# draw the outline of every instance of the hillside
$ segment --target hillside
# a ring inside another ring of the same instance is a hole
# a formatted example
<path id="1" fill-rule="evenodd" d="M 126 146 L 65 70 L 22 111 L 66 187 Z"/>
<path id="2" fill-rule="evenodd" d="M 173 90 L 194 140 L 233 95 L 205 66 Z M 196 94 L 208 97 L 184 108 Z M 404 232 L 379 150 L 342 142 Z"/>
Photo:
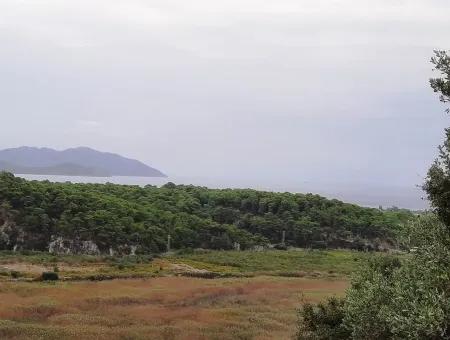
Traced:
<path id="1" fill-rule="evenodd" d="M 107 184 L 80 184 L 28 181 L 3 172 L 0 176 L 0 249 L 28 249 L 78 252 L 85 253 L 155 253 L 165 251 L 167 238 L 170 234 L 173 248 L 232 249 L 238 242 L 241 249 L 280 243 L 284 231 L 286 245 L 298 247 L 325 248 L 345 248 L 361 250 L 381 250 L 396 246 L 396 235 L 402 224 L 414 216 L 408 211 L 384 211 L 356 206 L 310 194 L 275 193 L 252 190 L 216 190 L 192 186 L 180 186 L 170 183 L 160 188 L 149 186 L 144 187 Z"/>
<path id="2" fill-rule="evenodd" d="M 21 174 L 48 175 L 78 176 L 101 177 L 109 177 L 110 175 L 107 171 L 97 168 L 89 168 L 81 166 L 76 164 L 70 163 L 63 163 L 50 166 L 42 167 L 28 167 L 14 164 L 3 161 L 0 160 L 0 170 L 5 171 Z"/>
<path id="3" fill-rule="evenodd" d="M 3 170 L 19 174 L 64 175 L 89 176 L 99 176 L 103 177 L 118 176 L 166 177 L 161 171 L 150 167 L 139 161 L 121 156 L 116 154 L 97 151 L 93 149 L 85 147 L 80 147 L 59 151 L 47 148 L 23 147 L 0 150 L 0 170 Z"/>

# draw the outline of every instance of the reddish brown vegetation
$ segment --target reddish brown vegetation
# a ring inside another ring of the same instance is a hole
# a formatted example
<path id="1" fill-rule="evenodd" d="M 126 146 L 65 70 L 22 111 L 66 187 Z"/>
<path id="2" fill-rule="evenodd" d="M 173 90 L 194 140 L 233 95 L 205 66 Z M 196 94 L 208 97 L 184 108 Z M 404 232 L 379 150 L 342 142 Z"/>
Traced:
<path id="1" fill-rule="evenodd" d="M 308 301 L 317 301 L 328 295 L 342 294 L 347 286 L 346 281 L 330 281 L 299 278 L 279 278 L 263 277 L 248 279 L 230 279 L 208 280 L 180 277 L 164 277 L 147 280 L 121 280 L 97 282 L 59 283 L 54 285 L 39 283 L 9 283 L 0 285 L 0 319 L 12 321 L 0 324 L 0 337 L 5 338 L 29 338 L 44 336 L 51 338 L 115 339 L 119 338 L 148 339 L 283 339 L 288 338 L 294 333 L 296 310 L 302 298 Z"/>

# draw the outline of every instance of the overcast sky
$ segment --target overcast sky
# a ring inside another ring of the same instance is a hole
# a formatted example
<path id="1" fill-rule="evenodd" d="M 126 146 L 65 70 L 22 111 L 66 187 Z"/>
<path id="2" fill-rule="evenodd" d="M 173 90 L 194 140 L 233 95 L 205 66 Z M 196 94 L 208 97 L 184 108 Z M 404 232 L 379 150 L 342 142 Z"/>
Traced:
<path id="1" fill-rule="evenodd" d="M 428 84 L 432 67 L 429 62 L 433 49 L 450 49 L 450 1 L 446 0 L 220 0 L 0 0 L 0 107 L 1 123 L 0 148 L 26 145 L 51 147 L 59 149 L 81 145 L 118 153 L 142 160 L 171 175 L 184 176 L 293 181 L 360 182 L 413 186 L 421 182 L 441 140 L 449 119 Z"/>

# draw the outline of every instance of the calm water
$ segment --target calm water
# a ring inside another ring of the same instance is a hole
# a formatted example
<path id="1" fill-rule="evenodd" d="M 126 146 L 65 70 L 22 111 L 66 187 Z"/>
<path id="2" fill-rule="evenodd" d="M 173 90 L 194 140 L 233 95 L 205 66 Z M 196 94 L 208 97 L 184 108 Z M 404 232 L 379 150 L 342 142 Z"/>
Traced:
<path id="1" fill-rule="evenodd" d="M 282 181 L 274 182 L 251 180 L 237 180 L 210 178 L 195 178 L 179 177 L 159 178 L 118 176 L 112 177 L 92 177 L 68 176 L 25 175 L 16 175 L 31 180 L 48 180 L 54 182 L 91 183 L 108 183 L 145 186 L 149 184 L 159 186 L 163 185 L 168 182 L 173 182 L 177 184 L 190 184 L 212 188 L 250 188 L 259 190 L 306 193 L 310 192 L 319 194 L 329 198 L 334 198 L 364 206 L 377 207 L 381 205 L 385 207 L 395 206 L 412 209 L 424 209 L 428 208 L 428 203 L 422 199 L 424 193 L 413 184 L 409 187 L 389 186 L 385 186 L 363 183 L 329 183 L 291 182 L 287 183 Z"/>

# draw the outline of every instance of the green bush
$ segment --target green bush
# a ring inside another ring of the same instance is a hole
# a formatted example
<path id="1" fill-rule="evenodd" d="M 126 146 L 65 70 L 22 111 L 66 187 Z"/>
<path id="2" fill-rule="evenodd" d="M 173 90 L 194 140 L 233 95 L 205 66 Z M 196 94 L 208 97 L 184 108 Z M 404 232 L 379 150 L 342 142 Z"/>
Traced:
<path id="1" fill-rule="evenodd" d="M 450 319 L 450 236 L 445 225 L 439 222 L 435 216 L 429 215 L 410 225 L 407 231 L 410 241 L 410 248 L 414 247 L 415 251 L 405 258 L 400 267 L 395 263 L 388 265 L 369 266 L 356 277 L 348 293 L 345 307 L 346 313 L 344 323 L 352 332 L 352 338 L 358 339 L 448 339 L 450 335 L 449 323 Z"/>
<path id="2" fill-rule="evenodd" d="M 300 325 L 297 334 L 297 340 L 331 340 L 348 339 L 350 334 L 343 324 L 344 312 L 344 300 L 333 297 L 328 299 L 325 303 L 321 303 L 317 305 L 313 305 L 308 303 L 303 306 L 299 311 Z"/>
<path id="3" fill-rule="evenodd" d="M 367 340 L 390 339 L 420 339 L 427 340 L 450 339 L 450 235 L 446 227 L 433 215 L 425 215 L 405 229 L 408 236 L 409 248 L 415 250 L 407 256 L 402 257 L 403 260 L 385 256 L 379 256 L 368 261 L 355 276 L 344 300 L 333 299 L 324 304 L 304 306 L 300 312 L 298 339 L 344 339 Z"/>

